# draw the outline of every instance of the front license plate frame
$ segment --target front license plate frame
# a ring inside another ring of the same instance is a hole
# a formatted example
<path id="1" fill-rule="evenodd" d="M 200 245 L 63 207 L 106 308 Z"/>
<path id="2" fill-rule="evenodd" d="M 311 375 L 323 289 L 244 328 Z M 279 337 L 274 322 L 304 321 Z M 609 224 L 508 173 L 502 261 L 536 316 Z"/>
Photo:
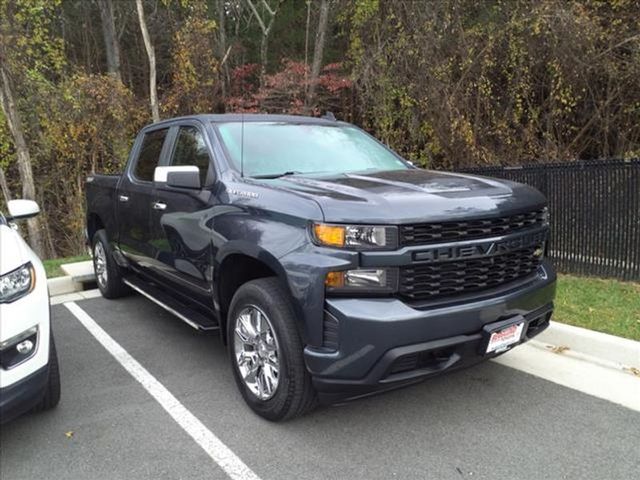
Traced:
<path id="1" fill-rule="evenodd" d="M 506 320 L 486 325 L 483 327 L 484 339 L 482 353 L 485 355 L 496 355 L 506 351 L 521 343 L 524 335 L 526 322 L 525 317 L 518 315 Z"/>

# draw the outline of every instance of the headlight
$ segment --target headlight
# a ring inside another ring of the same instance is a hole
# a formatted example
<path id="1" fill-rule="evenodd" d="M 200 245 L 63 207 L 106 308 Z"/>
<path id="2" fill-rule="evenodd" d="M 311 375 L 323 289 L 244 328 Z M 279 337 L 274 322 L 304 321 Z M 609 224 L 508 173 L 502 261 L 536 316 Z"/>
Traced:
<path id="1" fill-rule="evenodd" d="M 9 303 L 18 299 L 31 292 L 35 287 L 35 272 L 31 263 L 28 263 L 15 270 L 4 275 L 0 276 L 0 303 Z"/>
<path id="2" fill-rule="evenodd" d="M 318 223 L 313 223 L 312 234 L 315 244 L 326 246 L 341 248 L 364 250 L 389 249 L 397 249 L 398 235 L 397 227 L 391 226 L 347 225 L 337 225 Z"/>
<path id="3" fill-rule="evenodd" d="M 352 270 L 328 272 L 325 279 L 325 285 L 327 292 L 340 293 L 392 293 L 397 290 L 398 280 L 398 272 L 397 268 L 377 268 L 375 269 L 356 269 Z"/>

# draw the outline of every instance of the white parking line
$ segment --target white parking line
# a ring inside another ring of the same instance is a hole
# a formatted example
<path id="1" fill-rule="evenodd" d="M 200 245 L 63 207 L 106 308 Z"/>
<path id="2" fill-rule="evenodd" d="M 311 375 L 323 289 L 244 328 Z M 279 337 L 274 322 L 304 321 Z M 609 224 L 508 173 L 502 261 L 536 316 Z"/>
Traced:
<path id="1" fill-rule="evenodd" d="M 125 369 L 131 376 L 135 378 L 160 405 L 165 409 L 184 431 L 192 437 L 196 442 L 224 471 L 228 476 L 235 480 L 261 480 L 258 476 L 212 432 L 208 429 L 185 407 L 154 377 L 101 327 L 82 309 L 72 301 L 63 304 L 95 338 Z"/>

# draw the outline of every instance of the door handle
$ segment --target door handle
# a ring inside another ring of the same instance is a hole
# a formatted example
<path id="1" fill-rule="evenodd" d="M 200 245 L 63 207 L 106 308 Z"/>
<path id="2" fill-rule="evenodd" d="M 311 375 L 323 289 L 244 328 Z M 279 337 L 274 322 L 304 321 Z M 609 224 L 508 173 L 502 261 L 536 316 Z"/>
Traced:
<path id="1" fill-rule="evenodd" d="M 123 202 L 127 202 L 129 201 L 129 197 L 124 195 L 120 195 L 119 197 L 119 201 L 125 203 Z"/>
<path id="2" fill-rule="evenodd" d="M 161 202 L 156 202 L 154 203 L 153 204 L 153 209 L 156 210 L 164 210 L 168 207 L 167 206 L 165 203 Z"/>

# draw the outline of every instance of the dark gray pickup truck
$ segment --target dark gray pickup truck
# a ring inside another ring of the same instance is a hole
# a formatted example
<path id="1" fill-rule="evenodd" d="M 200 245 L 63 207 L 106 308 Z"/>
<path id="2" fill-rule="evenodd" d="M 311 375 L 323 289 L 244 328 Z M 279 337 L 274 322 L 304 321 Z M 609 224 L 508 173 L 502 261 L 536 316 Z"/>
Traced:
<path id="1" fill-rule="evenodd" d="M 91 243 L 99 288 L 106 298 L 116 298 L 134 289 L 200 331 L 218 331 L 227 346 L 234 376 L 247 405 L 264 418 L 278 420 L 302 414 L 318 403 L 337 403 L 418 382 L 430 376 L 495 357 L 545 330 L 552 314 L 556 275 L 547 259 L 548 217 L 545 198 L 533 188 L 506 181 L 418 169 L 357 127 L 331 119 L 269 115 L 226 115 L 180 117 L 144 127 L 137 138 L 122 176 L 91 175 L 87 180 L 87 234 Z"/>

